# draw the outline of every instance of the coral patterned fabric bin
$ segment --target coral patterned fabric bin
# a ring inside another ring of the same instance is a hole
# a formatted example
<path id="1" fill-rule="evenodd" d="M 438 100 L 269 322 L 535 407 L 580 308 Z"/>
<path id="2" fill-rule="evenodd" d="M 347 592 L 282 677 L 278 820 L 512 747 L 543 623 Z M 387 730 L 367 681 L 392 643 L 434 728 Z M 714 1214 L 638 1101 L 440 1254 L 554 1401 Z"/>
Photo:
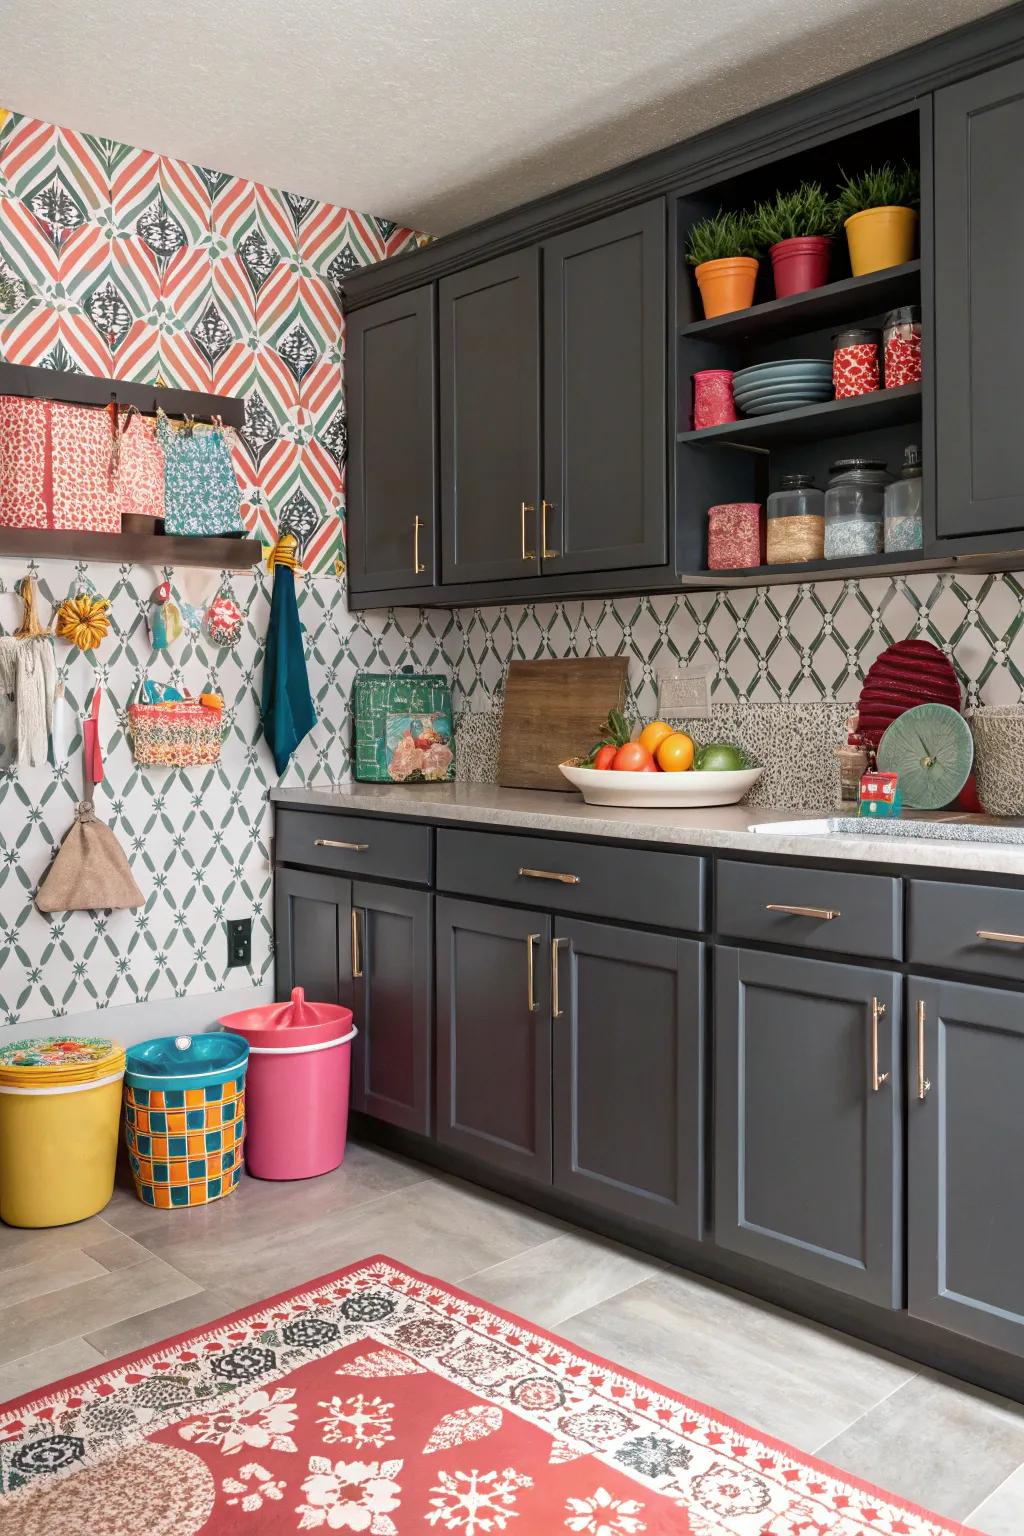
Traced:
<path id="1" fill-rule="evenodd" d="M 125 1083 L 125 1139 L 137 1194 L 144 1203 L 163 1209 L 181 1208 L 208 1203 L 231 1193 L 237 1186 L 242 1172 L 245 1125 L 245 1082 L 249 1044 L 236 1036 L 223 1034 L 151 1041 L 129 1051 Z"/>
<path id="2" fill-rule="evenodd" d="M 3 395 L 0 399 L 0 527 L 46 528 L 113 533 L 120 532 L 120 499 L 112 477 L 113 430 L 107 409 Z"/>

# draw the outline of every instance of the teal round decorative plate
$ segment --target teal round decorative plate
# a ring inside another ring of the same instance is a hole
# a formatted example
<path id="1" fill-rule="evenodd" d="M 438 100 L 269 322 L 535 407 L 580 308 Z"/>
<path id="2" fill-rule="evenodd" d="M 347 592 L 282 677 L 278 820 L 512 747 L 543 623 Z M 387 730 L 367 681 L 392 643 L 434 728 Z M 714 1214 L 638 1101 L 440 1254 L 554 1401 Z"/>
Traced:
<path id="1" fill-rule="evenodd" d="M 974 762 L 973 736 L 966 719 L 950 706 L 936 703 L 927 703 L 907 710 L 890 724 L 882 736 L 877 753 L 877 764 L 880 771 L 898 773 L 904 806 L 912 809 L 935 810 L 949 806 L 958 796 L 969 778 Z"/>

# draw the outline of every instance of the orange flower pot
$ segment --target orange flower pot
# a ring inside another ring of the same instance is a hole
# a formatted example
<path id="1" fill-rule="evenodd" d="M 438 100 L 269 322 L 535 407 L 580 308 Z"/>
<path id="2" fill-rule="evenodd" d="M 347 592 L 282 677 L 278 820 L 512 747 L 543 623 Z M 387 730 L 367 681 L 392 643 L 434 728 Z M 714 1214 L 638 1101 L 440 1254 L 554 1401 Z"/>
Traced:
<path id="1" fill-rule="evenodd" d="M 714 260 L 698 264 L 694 270 L 703 305 L 705 317 L 709 318 L 751 307 L 759 264 L 756 258 L 739 256 Z"/>
<path id="2" fill-rule="evenodd" d="M 910 261 L 914 254 L 918 217 L 915 209 L 899 206 L 885 206 L 861 210 L 845 221 L 852 272 L 855 277 Z"/>

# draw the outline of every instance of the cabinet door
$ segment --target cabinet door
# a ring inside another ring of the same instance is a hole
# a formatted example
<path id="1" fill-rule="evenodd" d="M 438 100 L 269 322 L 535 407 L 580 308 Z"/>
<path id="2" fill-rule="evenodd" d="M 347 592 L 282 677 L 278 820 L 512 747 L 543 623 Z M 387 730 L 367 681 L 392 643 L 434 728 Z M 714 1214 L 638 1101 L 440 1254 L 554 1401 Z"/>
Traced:
<path id="1" fill-rule="evenodd" d="M 1020 453 L 1019 368 L 1024 345 L 1024 309 L 1020 301 L 1021 272 L 1024 267 L 1024 200 L 1020 196 L 1021 147 L 1024 142 L 1024 61 L 985 72 L 935 93 L 935 251 L 937 462 L 937 526 L 940 537 L 1024 529 L 1024 455 Z"/>
<path id="2" fill-rule="evenodd" d="M 294 987 L 302 987 L 310 1000 L 352 1006 L 351 938 L 352 934 L 352 882 L 347 878 L 279 867 L 275 872 L 274 889 L 275 923 L 276 989 L 278 1000 L 288 1000 Z"/>
<path id="3" fill-rule="evenodd" d="M 431 1032 L 433 965 L 431 894 L 356 880 L 351 888 L 354 917 L 354 1013 L 358 1034 L 352 1047 L 352 1107 L 405 1129 L 428 1134 L 431 1126 Z"/>
<path id="4" fill-rule="evenodd" d="M 553 955 L 554 1185 L 597 1206 L 672 1232 L 699 1239 L 702 1230 L 703 948 L 698 942 L 587 922 L 557 919 Z"/>
<path id="5" fill-rule="evenodd" d="M 541 914 L 486 904 L 438 897 L 436 907 L 437 963 L 437 1139 L 496 1167 L 546 1184 L 551 1180 L 551 1117 L 550 920 Z"/>
<path id="6" fill-rule="evenodd" d="M 349 579 L 353 592 L 433 584 L 435 573 L 437 473 L 437 445 L 434 289 L 429 285 L 350 314 L 346 326 L 346 384 L 350 446 L 347 482 L 347 532 Z"/>
<path id="7" fill-rule="evenodd" d="M 547 539 L 541 551 L 544 572 L 597 571 L 661 564 L 667 557 L 666 436 L 666 243 L 664 202 L 660 199 L 571 231 L 544 244 L 544 486 L 549 508 L 545 518 Z"/>
<path id="8" fill-rule="evenodd" d="M 1018 994 L 985 987 L 911 979 L 908 985 L 908 1229 L 909 1235 L 908 1304 L 911 1314 L 1002 1350 L 1024 1356 L 1024 1179 L 1024 999 Z"/>
<path id="9" fill-rule="evenodd" d="M 534 247 L 475 267 L 442 280 L 439 286 L 440 408 L 443 553 L 442 580 L 448 582 L 484 581 L 538 574 L 540 567 L 538 544 L 538 500 L 540 492 L 539 251 Z"/>
<path id="10" fill-rule="evenodd" d="M 862 1299 L 892 1308 L 901 1304 L 900 999 L 898 980 L 891 972 L 723 947 L 716 952 L 715 1069 L 715 1238 L 722 1246 Z M 876 1086 L 873 1018 L 877 1020 L 877 1069 L 888 1076 Z"/>

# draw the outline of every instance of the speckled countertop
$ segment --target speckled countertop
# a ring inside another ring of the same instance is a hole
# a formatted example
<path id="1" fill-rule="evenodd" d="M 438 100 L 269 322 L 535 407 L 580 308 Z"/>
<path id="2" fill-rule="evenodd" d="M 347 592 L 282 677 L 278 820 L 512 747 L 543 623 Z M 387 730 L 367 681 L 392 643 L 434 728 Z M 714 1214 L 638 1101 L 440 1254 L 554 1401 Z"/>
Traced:
<path id="1" fill-rule="evenodd" d="M 811 859 L 841 859 L 895 867 L 926 867 L 1024 877 L 1024 821 L 996 822 L 983 818 L 961 818 L 956 821 L 921 821 L 929 827 L 928 837 L 908 835 L 915 822 L 907 821 L 899 833 L 853 834 L 835 830 L 809 835 L 795 831 L 794 825 L 836 816 L 833 809 L 815 813 L 735 806 L 694 810 L 637 810 L 589 806 L 572 794 L 500 788 L 496 786 L 464 783 L 413 786 L 350 784 L 328 787 L 274 789 L 270 798 L 279 805 L 421 818 L 439 822 L 531 832 L 542 832 Z M 983 829 L 984 841 L 963 840 L 971 822 Z M 753 831 L 770 823 L 784 823 L 775 831 Z"/>

